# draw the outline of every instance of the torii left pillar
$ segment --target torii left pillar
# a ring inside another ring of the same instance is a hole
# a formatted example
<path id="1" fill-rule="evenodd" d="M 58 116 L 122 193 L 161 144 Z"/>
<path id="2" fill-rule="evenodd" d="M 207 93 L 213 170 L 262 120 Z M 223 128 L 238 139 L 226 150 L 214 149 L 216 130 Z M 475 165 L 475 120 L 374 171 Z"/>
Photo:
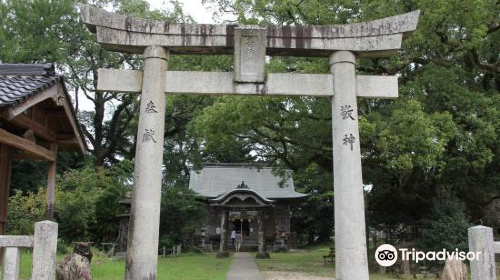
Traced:
<path id="1" fill-rule="evenodd" d="M 169 54 L 168 50 L 159 46 L 151 46 L 144 49 L 144 68 L 141 100 L 135 159 L 134 180 L 134 188 L 132 196 L 131 216 L 129 230 L 125 280 L 155 280 L 157 271 L 158 249 L 160 215 L 162 170 L 164 126 L 165 122 L 165 79 Z"/>

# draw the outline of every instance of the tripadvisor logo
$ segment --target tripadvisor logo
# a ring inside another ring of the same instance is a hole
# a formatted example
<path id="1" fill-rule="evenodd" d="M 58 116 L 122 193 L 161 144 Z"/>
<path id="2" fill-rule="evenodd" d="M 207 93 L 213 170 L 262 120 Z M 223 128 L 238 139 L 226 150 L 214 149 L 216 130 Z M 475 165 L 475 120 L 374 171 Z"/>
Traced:
<path id="1" fill-rule="evenodd" d="M 449 259 L 457 259 L 462 261 L 466 260 L 478 260 L 481 252 L 464 252 L 456 250 L 451 252 L 444 249 L 441 251 L 436 252 L 432 251 L 427 252 L 417 251 L 413 248 L 412 250 L 405 248 L 399 248 L 399 254 L 403 261 L 409 260 L 413 260 L 417 263 L 420 261 L 427 260 L 431 261 L 438 260 L 443 261 Z M 378 264 L 385 267 L 391 266 L 397 262 L 398 256 L 398 250 L 394 246 L 387 244 L 383 244 L 377 248 L 375 254 L 375 258 Z"/>
<path id="2" fill-rule="evenodd" d="M 396 248 L 391 245 L 387 244 L 382 244 L 384 245 L 379 246 L 376 251 L 375 254 L 375 258 L 378 264 L 385 267 L 392 266 L 397 261 L 398 257 L 398 253 L 396 249 Z"/>

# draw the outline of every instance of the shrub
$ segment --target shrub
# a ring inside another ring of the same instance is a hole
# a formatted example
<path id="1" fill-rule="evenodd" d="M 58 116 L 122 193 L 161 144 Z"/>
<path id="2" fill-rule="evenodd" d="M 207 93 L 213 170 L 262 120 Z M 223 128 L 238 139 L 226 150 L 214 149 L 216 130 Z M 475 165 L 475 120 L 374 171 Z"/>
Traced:
<path id="1" fill-rule="evenodd" d="M 200 229 L 204 221 L 205 215 L 205 204 L 202 202 L 197 200 L 194 192 L 184 187 L 165 187 L 162 194 L 161 216 L 160 227 L 160 247 L 164 246 L 169 247 L 182 243 L 186 246 L 192 246 L 195 232 L 198 229 Z"/>
<path id="2" fill-rule="evenodd" d="M 59 231 L 61 238 L 68 242 L 77 241 L 92 241 L 96 243 L 107 241 L 114 241 L 118 230 L 118 220 L 115 215 L 125 212 L 118 200 L 123 198 L 126 191 L 130 190 L 129 180 L 131 175 L 131 162 L 125 161 L 109 169 L 87 167 L 66 172 L 59 178 L 55 211 L 55 216 L 59 224 Z"/>
<path id="3" fill-rule="evenodd" d="M 422 235 L 418 243 L 419 247 L 428 251 L 440 251 L 444 249 L 453 250 L 458 249 L 462 251 L 468 251 L 468 228 L 472 226 L 466 217 L 464 204 L 454 197 L 453 199 L 441 200 L 434 200 L 432 208 L 427 219 L 423 220 L 423 228 Z"/>
<path id="4" fill-rule="evenodd" d="M 44 188 L 39 188 L 37 193 L 29 192 L 25 195 L 22 191 L 17 191 L 14 195 L 9 198 L 8 213 L 8 219 L 7 234 L 12 235 L 32 235 L 34 232 L 34 223 L 40 221 L 44 220 L 46 205 L 46 196 Z"/>

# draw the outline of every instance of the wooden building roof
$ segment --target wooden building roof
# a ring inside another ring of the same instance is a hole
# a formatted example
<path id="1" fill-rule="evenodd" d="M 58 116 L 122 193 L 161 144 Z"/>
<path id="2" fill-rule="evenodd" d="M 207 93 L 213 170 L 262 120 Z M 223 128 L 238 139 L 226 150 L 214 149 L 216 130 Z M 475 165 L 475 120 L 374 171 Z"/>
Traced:
<path id="1" fill-rule="evenodd" d="M 33 144 L 47 149 L 55 142 L 58 146 L 58 150 L 85 151 L 87 147 L 80 127 L 77 121 L 75 112 L 72 106 L 70 97 L 65 86 L 63 77 L 55 73 L 54 64 L 0 64 L 0 120 L 0 135 L 8 133 L 27 140 Z M 4 143 L 19 149 L 23 150 L 14 139 L 12 143 Z M 47 159 L 43 154 L 35 155 Z"/>

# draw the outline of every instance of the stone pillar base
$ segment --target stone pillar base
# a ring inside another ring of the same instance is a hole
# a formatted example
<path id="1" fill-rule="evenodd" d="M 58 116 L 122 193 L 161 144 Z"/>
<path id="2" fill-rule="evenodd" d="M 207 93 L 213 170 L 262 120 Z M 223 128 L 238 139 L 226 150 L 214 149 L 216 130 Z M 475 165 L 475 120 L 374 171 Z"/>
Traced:
<path id="1" fill-rule="evenodd" d="M 270 259 L 270 254 L 266 252 L 261 252 L 263 253 L 257 253 L 256 258 L 257 259 Z"/>
<path id="2" fill-rule="evenodd" d="M 217 258 L 228 258 L 229 256 L 229 252 L 218 252 L 217 254 Z"/>

